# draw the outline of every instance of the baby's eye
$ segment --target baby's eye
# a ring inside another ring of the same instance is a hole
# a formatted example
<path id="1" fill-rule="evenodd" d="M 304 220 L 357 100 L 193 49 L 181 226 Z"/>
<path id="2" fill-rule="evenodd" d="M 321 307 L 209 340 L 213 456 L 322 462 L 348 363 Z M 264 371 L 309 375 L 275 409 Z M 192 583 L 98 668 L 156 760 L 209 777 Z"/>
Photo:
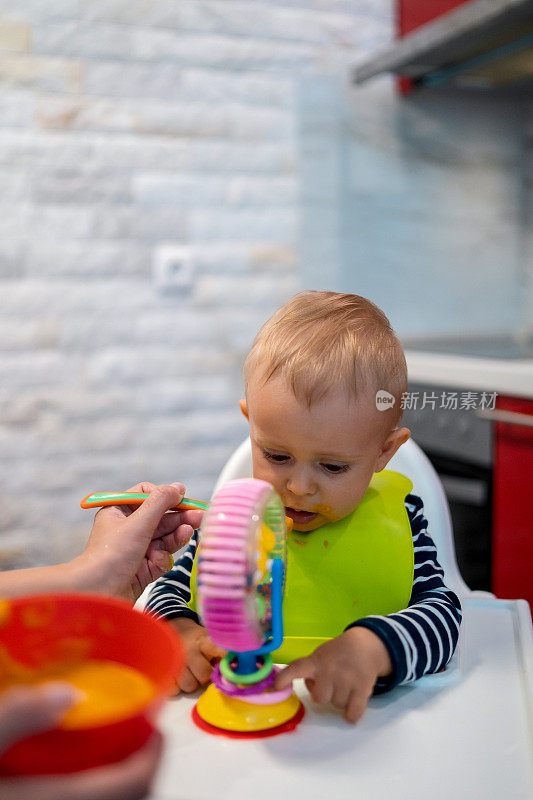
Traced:
<path id="1" fill-rule="evenodd" d="M 275 463 L 279 464 L 284 463 L 289 460 L 289 456 L 281 454 L 269 452 L 270 451 L 263 450 L 263 454 L 266 459 Z"/>
<path id="2" fill-rule="evenodd" d="M 343 465 L 326 463 L 322 463 L 321 466 L 324 470 L 332 474 L 337 474 L 346 472 L 349 468 L 349 465 Z"/>

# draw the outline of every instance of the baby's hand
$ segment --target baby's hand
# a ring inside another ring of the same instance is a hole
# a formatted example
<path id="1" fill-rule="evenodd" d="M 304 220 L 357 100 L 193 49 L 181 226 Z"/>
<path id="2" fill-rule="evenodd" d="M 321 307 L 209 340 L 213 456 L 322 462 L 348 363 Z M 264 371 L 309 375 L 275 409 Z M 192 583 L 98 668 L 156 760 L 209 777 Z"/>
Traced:
<path id="1" fill-rule="evenodd" d="M 276 689 L 286 688 L 296 678 L 303 678 L 313 700 L 318 703 L 331 703 L 336 707 L 344 710 L 344 718 L 349 722 L 355 723 L 362 717 L 378 677 L 384 677 L 392 673 L 392 665 L 386 648 L 378 636 L 365 627 L 355 627 L 346 631 L 334 639 L 319 646 L 310 656 L 296 660 L 278 674 L 274 685 Z"/>
<path id="2" fill-rule="evenodd" d="M 188 618 L 178 618 L 171 621 L 182 639 L 185 646 L 187 658 L 185 669 L 177 681 L 178 693 L 182 691 L 188 693 L 209 682 L 214 663 L 225 655 L 225 651 L 212 642 L 205 628 Z"/>

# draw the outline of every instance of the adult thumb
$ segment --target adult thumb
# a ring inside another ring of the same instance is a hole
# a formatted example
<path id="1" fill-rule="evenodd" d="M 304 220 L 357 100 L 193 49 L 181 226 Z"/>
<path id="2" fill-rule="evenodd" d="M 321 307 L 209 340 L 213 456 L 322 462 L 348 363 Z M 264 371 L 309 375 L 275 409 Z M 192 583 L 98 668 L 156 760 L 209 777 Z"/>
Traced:
<path id="1" fill-rule="evenodd" d="M 70 684 L 58 681 L 47 683 L 37 687 L 21 686 L 6 690 L 0 697 L 0 751 L 4 750 L 14 742 L 29 735 L 55 727 L 69 707 L 79 699 L 80 693 Z"/>

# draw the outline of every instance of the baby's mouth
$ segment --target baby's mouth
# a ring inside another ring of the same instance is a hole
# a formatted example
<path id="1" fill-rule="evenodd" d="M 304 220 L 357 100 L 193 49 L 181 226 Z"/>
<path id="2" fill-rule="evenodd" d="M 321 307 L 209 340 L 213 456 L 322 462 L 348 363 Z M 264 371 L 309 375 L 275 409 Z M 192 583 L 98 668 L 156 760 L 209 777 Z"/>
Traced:
<path id="1" fill-rule="evenodd" d="M 285 507 L 285 514 L 292 519 L 295 524 L 305 524 L 309 523 L 313 521 L 318 517 L 317 513 L 306 511 L 300 510 L 296 510 L 290 507 Z"/>

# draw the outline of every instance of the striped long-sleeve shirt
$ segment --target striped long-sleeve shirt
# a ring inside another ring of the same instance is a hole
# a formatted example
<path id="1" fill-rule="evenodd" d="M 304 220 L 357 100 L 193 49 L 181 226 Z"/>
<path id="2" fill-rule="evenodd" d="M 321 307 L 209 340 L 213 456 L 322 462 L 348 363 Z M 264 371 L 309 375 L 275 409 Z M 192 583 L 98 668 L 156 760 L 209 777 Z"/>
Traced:
<path id="1" fill-rule="evenodd" d="M 410 683 L 425 674 L 435 672 L 444 667 L 451 658 L 456 647 L 461 619 L 461 609 L 458 597 L 444 585 L 443 577 L 444 573 L 437 560 L 436 548 L 427 528 L 428 523 L 424 516 L 422 499 L 410 493 L 404 501 L 412 529 L 414 552 L 414 575 L 412 592 L 408 608 L 387 616 L 371 615 L 355 621 L 346 627 L 363 626 L 369 628 L 383 641 L 390 656 L 393 668 L 391 676 L 376 683 L 375 693 L 386 691 L 399 684 Z M 186 605 L 190 599 L 190 576 L 198 542 L 198 531 L 193 536 L 174 567 L 154 584 L 149 596 L 146 609 L 164 618 L 187 617 L 198 622 L 198 615 Z"/>

